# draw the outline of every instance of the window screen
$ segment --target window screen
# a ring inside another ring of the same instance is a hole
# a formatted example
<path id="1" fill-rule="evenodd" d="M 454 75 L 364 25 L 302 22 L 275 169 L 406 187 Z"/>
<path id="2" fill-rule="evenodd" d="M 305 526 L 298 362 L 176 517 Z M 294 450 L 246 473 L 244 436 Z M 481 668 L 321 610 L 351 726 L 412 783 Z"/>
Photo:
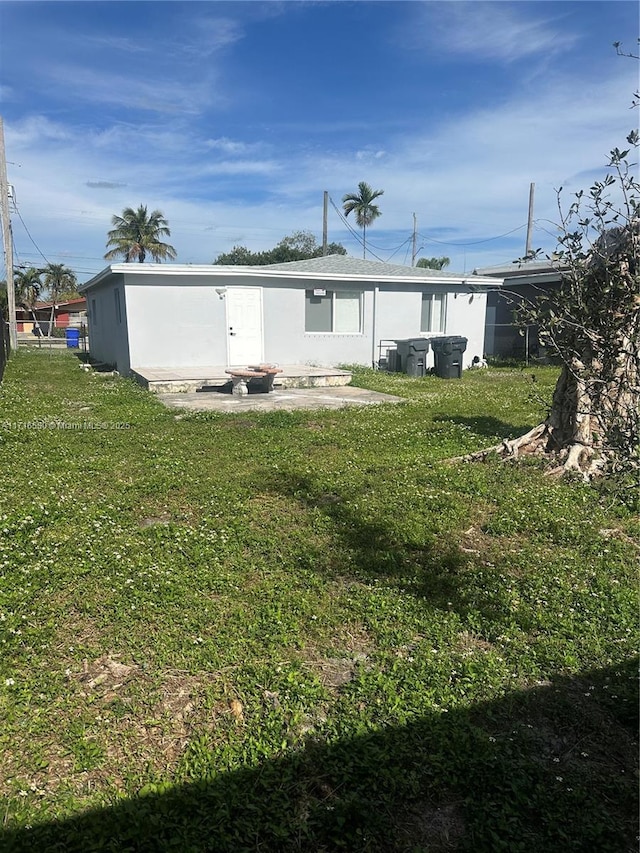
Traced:
<path id="1" fill-rule="evenodd" d="M 336 291 L 315 289 L 305 291 L 305 332 L 317 332 L 349 334 L 359 334 L 361 330 L 361 312 L 362 294 L 358 291 Z"/>
<path id="2" fill-rule="evenodd" d="M 359 333 L 361 328 L 360 317 L 360 294 L 356 292 L 343 291 L 345 292 L 334 292 L 334 331 L 340 333 Z"/>
<path id="3" fill-rule="evenodd" d="M 445 324 L 446 294 L 423 293 L 422 298 L 421 321 L 421 332 L 432 332 L 443 333 L 445 330 Z"/>

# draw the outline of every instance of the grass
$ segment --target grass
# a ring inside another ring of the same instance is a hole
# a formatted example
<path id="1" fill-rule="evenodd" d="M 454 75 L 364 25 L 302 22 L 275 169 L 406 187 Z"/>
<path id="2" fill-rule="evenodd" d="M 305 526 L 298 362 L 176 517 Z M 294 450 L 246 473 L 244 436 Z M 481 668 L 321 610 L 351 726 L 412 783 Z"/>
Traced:
<path id="1" fill-rule="evenodd" d="M 357 371 L 354 383 L 407 398 L 403 405 L 289 413 L 175 414 L 128 380 L 82 372 L 69 352 L 21 351 L 10 360 L 0 392 L 0 791 L 4 800 L 0 850 L 106 851 L 630 851 L 636 848 L 637 598 L 638 521 L 625 506 L 587 486 L 548 481 L 537 465 L 452 465 L 445 460 L 521 432 L 542 419 L 557 369 L 492 369 L 466 373 L 461 381 Z"/>

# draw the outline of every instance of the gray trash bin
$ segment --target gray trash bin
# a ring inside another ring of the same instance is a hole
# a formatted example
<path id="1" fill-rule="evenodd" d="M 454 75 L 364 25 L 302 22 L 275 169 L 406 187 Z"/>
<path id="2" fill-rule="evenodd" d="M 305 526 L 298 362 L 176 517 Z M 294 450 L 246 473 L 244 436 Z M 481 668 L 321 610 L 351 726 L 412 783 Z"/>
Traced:
<path id="1" fill-rule="evenodd" d="M 462 370 L 463 354 L 466 350 L 468 338 L 460 336 L 444 336 L 431 339 L 431 344 L 434 354 L 434 371 L 437 376 L 441 378 L 461 378 L 462 374 Z"/>
<path id="2" fill-rule="evenodd" d="M 390 372 L 401 372 L 401 365 L 400 360 L 397 349 L 388 349 L 387 352 L 387 370 Z"/>
<path id="3" fill-rule="evenodd" d="M 410 376 L 419 377 L 426 375 L 426 357 L 430 343 L 429 339 L 423 338 L 413 338 L 404 340 L 396 340 L 398 358 L 400 362 L 400 370 Z"/>

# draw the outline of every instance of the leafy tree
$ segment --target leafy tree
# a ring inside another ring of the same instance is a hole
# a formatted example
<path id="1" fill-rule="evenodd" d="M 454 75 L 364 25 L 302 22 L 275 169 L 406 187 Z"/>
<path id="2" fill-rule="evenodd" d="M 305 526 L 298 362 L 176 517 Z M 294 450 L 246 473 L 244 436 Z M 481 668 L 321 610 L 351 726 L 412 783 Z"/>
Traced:
<path id="1" fill-rule="evenodd" d="M 115 215 L 112 218 L 113 229 L 108 232 L 107 248 L 112 247 L 103 257 L 109 261 L 123 256 L 126 263 L 136 261 L 144 263 L 147 253 L 151 255 L 154 261 L 159 261 L 176 258 L 176 250 L 170 245 L 161 241 L 161 237 L 170 236 L 170 231 L 167 221 L 161 211 L 157 210 L 148 213 L 146 206 L 140 204 L 139 209 L 125 208 L 121 216 Z"/>
<path id="2" fill-rule="evenodd" d="M 441 270 L 450 264 L 450 258 L 444 256 L 440 257 L 421 258 L 416 262 L 416 267 L 437 270 Z"/>
<path id="3" fill-rule="evenodd" d="M 55 304 L 63 300 L 63 295 L 70 293 L 76 293 L 77 278 L 74 272 L 63 264 L 58 264 L 50 263 L 41 271 L 44 286 L 48 292 L 48 299 L 52 303 L 51 308 L 49 327 L 48 333 L 50 337 L 54 326 L 55 312 Z"/>
<path id="4" fill-rule="evenodd" d="M 308 257 L 313 257 L 319 249 L 316 239 L 312 232 L 303 230 L 297 230 L 290 235 L 284 237 L 279 243 L 276 248 L 280 247 L 283 249 L 292 251 Z"/>
<path id="5" fill-rule="evenodd" d="M 640 185 L 627 158 L 639 146 L 639 134 L 635 129 L 627 138 L 630 149 L 611 151 L 606 176 L 592 185 L 587 193 L 579 191 L 565 215 L 558 194 L 560 225 L 559 247 L 553 258 L 563 271 L 560 291 L 524 305 L 520 310 L 522 322 L 538 324 L 542 339 L 561 362 L 561 370 L 547 419 L 523 436 L 467 458 L 482 457 L 494 450 L 505 456 L 532 453 L 545 454 L 554 461 L 553 472 L 576 471 L 586 480 L 603 472 L 630 475 L 636 487 L 640 473 Z"/>
<path id="6" fill-rule="evenodd" d="M 14 283 L 16 295 L 15 300 L 16 304 L 22 307 L 30 313 L 33 319 L 35 325 L 39 330 L 40 326 L 35 311 L 36 304 L 42 291 L 41 271 L 33 267 L 14 271 Z"/>
<path id="7" fill-rule="evenodd" d="M 263 253 L 255 253 L 250 251 L 246 246 L 235 245 L 230 252 L 219 254 L 213 262 L 216 265 L 257 265 L 265 263 L 261 260 Z"/>
<path id="8" fill-rule="evenodd" d="M 346 217 L 354 211 L 357 225 L 363 229 L 363 258 L 366 258 L 366 228 L 372 224 L 381 214 L 378 206 L 372 203 L 378 198 L 384 194 L 384 190 L 374 190 L 364 180 L 358 184 L 358 193 L 346 194 L 342 198 L 343 204 L 343 209 Z"/>
<path id="9" fill-rule="evenodd" d="M 315 237 L 310 231 L 297 231 L 285 237 L 271 250 L 255 253 L 243 246 L 234 246 L 230 252 L 221 254 L 212 262 L 217 265 L 264 265 L 310 259 L 322 256 L 322 247 L 318 245 Z M 327 253 L 346 255 L 346 249 L 339 243 L 330 243 L 327 247 Z"/>

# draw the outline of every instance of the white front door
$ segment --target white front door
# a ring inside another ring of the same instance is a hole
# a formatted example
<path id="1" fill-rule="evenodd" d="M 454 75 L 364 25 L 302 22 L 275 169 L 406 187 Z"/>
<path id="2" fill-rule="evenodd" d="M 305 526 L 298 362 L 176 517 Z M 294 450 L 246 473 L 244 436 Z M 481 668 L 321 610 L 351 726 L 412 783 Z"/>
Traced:
<path id="1" fill-rule="evenodd" d="M 262 288 L 248 287 L 228 287 L 226 291 L 227 353 L 227 361 L 229 366 L 244 366 L 261 363 L 263 359 L 262 318 Z"/>

